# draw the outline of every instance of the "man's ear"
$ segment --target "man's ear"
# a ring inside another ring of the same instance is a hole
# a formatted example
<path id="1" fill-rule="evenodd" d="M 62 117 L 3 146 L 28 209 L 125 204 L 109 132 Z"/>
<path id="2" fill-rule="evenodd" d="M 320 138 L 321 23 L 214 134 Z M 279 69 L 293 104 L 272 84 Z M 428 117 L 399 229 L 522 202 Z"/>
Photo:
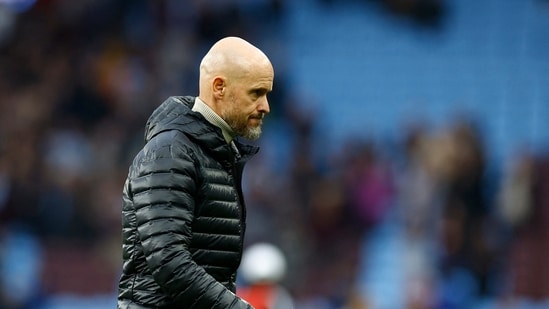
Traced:
<path id="1" fill-rule="evenodd" d="M 223 77 L 215 77 L 213 81 L 213 93 L 214 97 L 218 100 L 221 100 L 223 96 L 225 91 L 226 85 L 225 81 Z"/>

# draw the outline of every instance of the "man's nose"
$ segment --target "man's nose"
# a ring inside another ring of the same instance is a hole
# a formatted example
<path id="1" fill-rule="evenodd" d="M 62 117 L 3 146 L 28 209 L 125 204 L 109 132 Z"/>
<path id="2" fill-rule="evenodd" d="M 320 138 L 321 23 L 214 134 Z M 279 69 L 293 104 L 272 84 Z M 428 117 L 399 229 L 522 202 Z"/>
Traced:
<path id="1" fill-rule="evenodd" d="M 270 112 L 270 108 L 269 106 L 268 99 L 265 97 L 261 102 L 259 106 L 258 107 L 258 111 L 259 111 L 266 114 Z"/>

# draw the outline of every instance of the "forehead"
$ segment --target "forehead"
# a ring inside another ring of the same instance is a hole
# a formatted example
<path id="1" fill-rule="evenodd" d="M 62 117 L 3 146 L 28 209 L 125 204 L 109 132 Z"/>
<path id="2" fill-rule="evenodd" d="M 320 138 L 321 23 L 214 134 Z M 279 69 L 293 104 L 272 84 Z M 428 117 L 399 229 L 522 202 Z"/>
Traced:
<path id="1" fill-rule="evenodd" d="M 246 87 L 251 88 L 266 88 L 270 90 L 272 86 L 274 78 L 274 73 L 272 67 L 264 66 L 255 70 L 248 71 L 243 77 L 243 81 Z"/>
<path id="2" fill-rule="evenodd" d="M 265 88 L 269 90 L 272 88 L 273 82 L 273 78 L 272 76 L 270 77 L 261 77 L 257 78 L 252 81 L 248 83 L 248 87 L 251 88 Z"/>

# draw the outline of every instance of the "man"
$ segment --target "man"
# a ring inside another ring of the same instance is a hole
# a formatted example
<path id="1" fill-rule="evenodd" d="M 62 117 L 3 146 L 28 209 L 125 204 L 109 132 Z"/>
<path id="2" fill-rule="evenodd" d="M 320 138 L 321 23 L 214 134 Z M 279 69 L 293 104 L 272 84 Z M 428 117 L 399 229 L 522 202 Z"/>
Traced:
<path id="1" fill-rule="evenodd" d="M 242 255 L 246 213 L 242 194 L 241 179 L 244 163 L 258 151 L 257 147 L 243 144 L 236 140 L 237 135 L 252 140 L 260 136 L 263 116 L 269 112 L 267 95 L 272 89 L 274 74 L 272 65 L 264 53 L 241 38 L 227 37 L 214 44 L 200 64 L 199 97 L 171 97 L 155 110 L 147 122 L 146 131 L 146 144 L 133 161 L 124 187 L 123 200 L 123 270 L 119 285 L 118 309 L 171 308 L 184 309 L 201 308 L 253 308 L 235 294 L 236 272 Z"/>

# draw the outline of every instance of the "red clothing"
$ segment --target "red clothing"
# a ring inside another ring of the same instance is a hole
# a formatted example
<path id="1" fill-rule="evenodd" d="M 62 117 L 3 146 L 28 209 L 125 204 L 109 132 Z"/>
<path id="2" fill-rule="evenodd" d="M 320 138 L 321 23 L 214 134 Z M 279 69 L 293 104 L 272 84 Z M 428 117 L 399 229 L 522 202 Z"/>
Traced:
<path id="1" fill-rule="evenodd" d="M 276 291 L 276 286 L 265 284 L 258 284 L 247 287 L 238 289 L 237 295 L 248 302 L 256 309 L 269 309 L 273 308 Z"/>

